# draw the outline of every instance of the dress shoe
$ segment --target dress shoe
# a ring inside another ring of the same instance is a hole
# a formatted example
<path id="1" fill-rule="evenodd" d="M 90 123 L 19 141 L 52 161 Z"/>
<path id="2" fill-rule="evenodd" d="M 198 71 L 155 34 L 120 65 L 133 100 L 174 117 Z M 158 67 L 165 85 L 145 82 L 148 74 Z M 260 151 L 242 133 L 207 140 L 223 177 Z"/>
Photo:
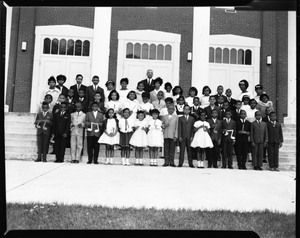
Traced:
<path id="1" fill-rule="evenodd" d="M 224 169 L 227 167 L 225 166 L 220 167 Z"/>
<path id="2" fill-rule="evenodd" d="M 248 162 L 252 162 L 252 160 L 248 160 Z"/>
<path id="3" fill-rule="evenodd" d="M 267 163 L 267 161 L 264 157 L 263 162 L 263 163 Z"/>
<path id="4" fill-rule="evenodd" d="M 189 165 L 190 168 L 195 168 L 195 166 L 193 165 Z"/>
<path id="5" fill-rule="evenodd" d="M 75 160 L 71 160 L 71 163 L 75 163 Z"/>
<path id="6" fill-rule="evenodd" d="M 182 167 L 182 165 L 180 164 L 176 167 Z"/>
<path id="7" fill-rule="evenodd" d="M 256 168 L 259 170 L 264 170 L 260 167 Z"/>
<path id="8" fill-rule="evenodd" d="M 144 166 L 144 164 L 142 163 L 140 164 L 138 165 L 140 166 Z"/>
<path id="9" fill-rule="evenodd" d="M 48 161 L 45 159 L 43 159 L 44 164 L 46 162 Z"/>
<path id="10" fill-rule="evenodd" d="M 157 166 L 159 165 L 155 162 L 154 161 L 153 166 Z"/>
<path id="11" fill-rule="evenodd" d="M 42 161 L 41 158 L 37 158 L 37 159 L 33 161 L 37 162 L 41 162 Z"/>
<path id="12" fill-rule="evenodd" d="M 213 168 L 218 168 L 218 166 L 213 166 Z"/>
<path id="13" fill-rule="evenodd" d="M 208 166 L 207 168 L 212 168 L 212 166 Z"/>
<path id="14" fill-rule="evenodd" d="M 273 171 L 274 171 L 274 168 L 271 168 L 268 170 Z"/>
<path id="15" fill-rule="evenodd" d="M 166 163 L 165 163 L 161 166 L 166 167 L 170 165 Z"/>
<path id="16" fill-rule="evenodd" d="M 75 160 L 74 163 L 79 163 L 79 160 Z"/>
<path id="17" fill-rule="evenodd" d="M 258 170 L 259 169 L 255 166 L 254 165 L 254 170 Z"/>
<path id="18" fill-rule="evenodd" d="M 172 167 L 176 167 L 176 165 L 174 164 L 169 165 Z"/>
<path id="19" fill-rule="evenodd" d="M 232 166 L 228 166 L 229 169 L 233 169 L 233 167 Z"/>
<path id="20" fill-rule="evenodd" d="M 280 170 L 278 168 L 274 168 L 274 172 L 275 171 L 279 172 Z"/>
<path id="21" fill-rule="evenodd" d="M 238 166 L 238 169 L 241 170 L 243 168 L 240 166 Z"/>
<path id="22" fill-rule="evenodd" d="M 133 165 L 138 166 L 139 166 L 139 163 L 136 163 Z"/>
<path id="23" fill-rule="evenodd" d="M 242 167 L 243 170 L 247 170 L 247 168 L 246 167 Z"/>
<path id="24" fill-rule="evenodd" d="M 150 162 L 150 166 L 153 166 L 153 162 Z"/>
<path id="25" fill-rule="evenodd" d="M 59 160 L 56 159 L 54 162 L 55 163 L 59 163 Z"/>
<path id="26" fill-rule="evenodd" d="M 96 162 L 95 160 L 94 164 L 98 164 L 97 160 Z"/>
<path id="27" fill-rule="evenodd" d="M 163 156 L 158 157 L 163 159 L 165 157 Z"/>
<path id="28" fill-rule="evenodd" d="M 89 161 L 88 160 L 87 164 L 91 164 L 93 162 Z"/>

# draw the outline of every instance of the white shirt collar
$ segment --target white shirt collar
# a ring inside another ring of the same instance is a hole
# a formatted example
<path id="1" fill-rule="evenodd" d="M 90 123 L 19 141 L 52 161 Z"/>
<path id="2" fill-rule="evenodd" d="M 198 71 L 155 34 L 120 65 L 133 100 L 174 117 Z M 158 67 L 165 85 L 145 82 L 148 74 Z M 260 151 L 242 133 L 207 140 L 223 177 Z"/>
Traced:
<path id="1" fill-rule="evenodd" d="M 214 118 L 212 117 L 213 122 L 216 123 L 217 118 Z"/>

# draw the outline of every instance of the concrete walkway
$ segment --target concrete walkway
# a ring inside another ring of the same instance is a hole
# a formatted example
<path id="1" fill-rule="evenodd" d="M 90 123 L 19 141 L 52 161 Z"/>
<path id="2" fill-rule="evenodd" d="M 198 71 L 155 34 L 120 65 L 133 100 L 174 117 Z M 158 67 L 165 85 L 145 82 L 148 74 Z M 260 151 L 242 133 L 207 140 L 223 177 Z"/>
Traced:
<path id="1" fill-rule="evenodd" d="M 192 169 L 188 167 L 176 168 L 170 167 L 130 166 L 94 164 L 89 165 L 85 163 L 74 164 L 66 163 L 37 163 L 30 161 L 22 161 L 6 160 L 6 196 L 7 202 L 15 202 L 26 203 L 30 202 L 75 204 L 90 205 L 100 205 L 112 207 L 141 207 L 163 209 L 167 208 L 178 209 L 182 208 L 195 210 L 202 209 L 214 210 L 219 209 L 246 211 L 262 210 L 267 209 L 287 213 L 295 213 L 295 172 L 283 171 L 278 172 L 249 170 L 209 169 Z"/>

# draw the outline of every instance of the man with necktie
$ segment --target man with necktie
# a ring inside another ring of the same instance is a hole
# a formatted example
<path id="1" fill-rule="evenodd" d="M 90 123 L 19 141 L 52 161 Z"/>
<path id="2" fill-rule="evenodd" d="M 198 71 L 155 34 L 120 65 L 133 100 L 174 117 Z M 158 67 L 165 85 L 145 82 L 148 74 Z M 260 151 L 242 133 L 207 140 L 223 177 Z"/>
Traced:
<path id="1" fill-rule="evenodd" d="M 152 69 L 148 69 L 146 73 L 147 76 L 148 77 L 140 82 L 144 84 L 144 91 L 148 92 L 149 93 L 155 88 L 153 76 L 153 71 Z"/>
<path id="2" fill-rule="evenodd" d="M 77 74 L 76 77 L 76 84 L 71 86 L 70 89 L 73 89 L 74 93 L 74 99 L 77 100 L 78 100 L 79 96 L 79 90 L 84 90 L 85 93 L 86 91 L 87 86 L 86 88 L 86 86 L 82 84 L 83 78 L 84 77 L 80 74 Z"/>
<path id="3" fill-rule="evenodd" d="M 92 85 L 88 86 L 86 89 L 86 98 L 89 104 L 96 99 L 94 98 L 95 94 L 96 93 L 100 93 L 100 101 L 104 103 L 105 101 L 105 97 L 103 87 L 102 89 L 99 85 L 98 87 L 99 82 L 99 78 L 96 74 L 92 79 Z"/>

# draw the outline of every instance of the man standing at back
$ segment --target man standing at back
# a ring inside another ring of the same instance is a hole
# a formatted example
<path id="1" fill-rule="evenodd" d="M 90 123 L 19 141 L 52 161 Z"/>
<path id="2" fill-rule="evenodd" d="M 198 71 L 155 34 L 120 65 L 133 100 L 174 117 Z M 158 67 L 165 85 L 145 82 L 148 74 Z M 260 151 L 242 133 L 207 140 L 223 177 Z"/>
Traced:
<path id="1" fill-rule="evenodd" d="M 150 93 L 153 89 L 154 91 L 155 85 L 154 87 L 153 71 L 152 69 L 148 69 L 146 74 L 147 76 L 147 78 L 141 81 L 144 85 L 144 91 L 148 92 Z"/>
<path id="2" fill-rule="evenodd" d="M 71 86 L 70 89 L 73 89 L 74 93 L 74 96 L 73 96 L 75 100 L 78 100 L 79 98 L 79 94 L 78 96 L 79 90 L 84 90 L 85 93 L 86 91 L 87 86 L 86 88 L 86 86 L 82 84 L 83 78 L 84 77 L 80 74 L 77 74 L 76 77 L 76 84 Z"/>
<path id="3" fill-rule="evenodd" d="M 104 90 L 99 85 L 98 87 L 99 81 L 99 77 L 95 75 L 92 79 L 92 85 L 88 86 L 86 90 L 86 96 L 88 103 L 95 100 L 94 97 L 95 93 L 98 92 L 99 92 L 101 97 L 100 100 L 101 101 L 104 103 L 105 99 Z"/>

